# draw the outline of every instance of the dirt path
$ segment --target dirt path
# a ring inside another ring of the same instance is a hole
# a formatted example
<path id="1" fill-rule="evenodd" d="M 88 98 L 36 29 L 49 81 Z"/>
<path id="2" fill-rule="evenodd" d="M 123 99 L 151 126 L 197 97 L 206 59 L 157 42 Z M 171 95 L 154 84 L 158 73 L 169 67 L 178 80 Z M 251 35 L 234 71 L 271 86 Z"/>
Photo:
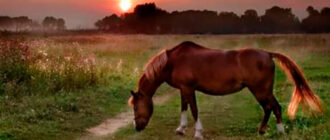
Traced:
<path id="1" fill-rule="evenodd" d="M 130 111 L 124 112 L 119 114 L 114 117 L 107 119 L 102 123 L 94 127 L 87 129 L 88 135 L 81 138 L 79 138 L 83 140 L 86 139 L 90 139 L 90 137 L 104 136 L 113 134 L 119 130 L 119 129 L 128 125 L 133 122 L 134 115 L 132 110 L 128 110 Z M 156 104 L 154 105 L 159 105 L 164 104 L 167 100 L 171 98 L 173 94 L 166 94 L 162 96 L 158 96 L 153 99 L 153 102 Z"/>

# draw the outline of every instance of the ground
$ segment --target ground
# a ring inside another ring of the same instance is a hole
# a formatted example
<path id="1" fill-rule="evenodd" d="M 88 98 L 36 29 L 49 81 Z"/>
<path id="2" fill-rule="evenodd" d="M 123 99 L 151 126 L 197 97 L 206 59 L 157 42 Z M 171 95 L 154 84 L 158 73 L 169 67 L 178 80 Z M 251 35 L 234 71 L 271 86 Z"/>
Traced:
<path id="1" fill-rule="evenodd" d="M 328 90 L 330 86 L 330 35 L 324 34 L 317 34 L 313 35 L 88 35 L 40 37 L 41 36 L 5 37 L 11 39 L 20 38 L 30 46 L 32 53 L 47 55 L 39 59 L 49 63 L 58 61 L 55 57 L 60 56 L 71 63 L 71 57 L 93 62 L 91 70 L 97 76 L 96 83 L 87 85 L 80 83 L 79 77 L 85 76 L 78 73 L 80 69 L 79 65 L 70 72 L 78 75 L 67 75 L 64 71 L 64 76 L 70 77 L 63 80 L 57 85 L 60 90 L 37 90 L 31 89 L 26 91 L 25 85 L 18 85 L 19 88 L 13 88 L 13 84 L 6 83 L 5 92 L 0 95 L 0 139 L 78 139 L 88 134 L 87 129 L 96 126 L 105 120 L 130 109 L 126 104 L 131 90 L 136 89 L 138 79 L 143 71 L 142 69 L 147 60 L 158 52 L 165 48 L 170 48 L 184 41 L 192 41 L 207 47 L 218 49 L 235 49 L 251 47 L 272 51 L 280 52 L 292 57 L 302 69 L 315 93 L 323 100 L 324 115 L 317 115 L 299 110 L 295 120 L 290 121 L 286 114 L 286 108 L 290 100 L 293 88 L 291 83 L 277 66 L 274 93 L 283 108 L 283 115 L 286 134 L 282 136 L 276 132 L 275 119 L 272 114 L 266 134 L 262 136 L 258 135 L 257 130 L 263 116 L 262 110 L 250 92 L 245 89 L 238 93 L 225 96 L 209 96 L 198 92 L 197 100 L 201 122 L 204 128 L 203 134 L 206 139 L 330 139 L 330 119 L 329 108 L 326 104 L 330 102 L 330 95 Z M 193 122 L 190 115 L 186 136 L 178 136 L 173 132 L 179 124 L 180 112 L 180 99 L 178 91 L 165 84 L 157 91 L 156 96 L 162 96 L 167 93 L 172 95 L 165 103 L 155 106 L 154 113 L 148 126 L 144 131 L 137 133 L 131 124 L 110 135 L 99 137 L 92 137 L 92 139 L 193 139 Z M 39 67 L 39 63 L 33 63 L 33 67 Z M 43 87 L 49 87 L 49 80 Z M 72 81 L 66 84 L 66 80 Z M 16 93 L 21 90 L 24 93 Z"/>

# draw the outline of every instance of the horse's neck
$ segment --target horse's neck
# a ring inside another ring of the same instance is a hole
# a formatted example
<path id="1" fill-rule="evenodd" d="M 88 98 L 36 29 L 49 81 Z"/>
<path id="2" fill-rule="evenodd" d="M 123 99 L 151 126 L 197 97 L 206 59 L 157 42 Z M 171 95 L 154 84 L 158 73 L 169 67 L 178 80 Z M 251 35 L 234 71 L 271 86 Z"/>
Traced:
<path id="1" fill-rule="evenodd" d="M 160 87 L 159 86 L 165 81 L 157 79 L 152 80 L 152 81 L 147 79 L 145 75 L 144 75 L 140 78 L 139 83 L 139 92 L 141 92 L 146 95 L 150 97 L 151 97 L 155 94 L 156 90 Z"/>

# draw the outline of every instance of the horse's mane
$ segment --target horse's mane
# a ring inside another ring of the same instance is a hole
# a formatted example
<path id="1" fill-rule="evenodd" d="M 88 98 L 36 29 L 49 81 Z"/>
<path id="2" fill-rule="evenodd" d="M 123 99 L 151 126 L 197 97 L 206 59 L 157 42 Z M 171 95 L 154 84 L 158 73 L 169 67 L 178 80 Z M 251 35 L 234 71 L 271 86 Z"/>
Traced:
<path id="1" fill-rule="evenodd" d="M 139 85 L 142 84 L 141 82 L 145 81 L 141 79 L 145 78 L 150 81 L 154 81 L 157 75 L 158 76 L 159 76 L 161 72 L 166 65 L 168 58 L 166 51 L 166 49 L 164 49 L 155 56 L 151 58 L 145 66 L 144 69 L 144 76 L 141 77 L 139 83 Z M 131 96 L 128 101 L 128 103 L 131 107 L 134 106 L 133 101 L 134 103 L 134 98 Z"/>
<path id="2" fill-rule="evenodd" d="M 159 76 L 161 72 L 166 65 L 168 58 L 166 51 L 166 49 L 164 49 L 155 56 L 149 60 L 147 64 L 145 65 L 144 69 L 144 73 L 146 77 L 149 81 L 154 81 L 157 75 L 158 76 Z"/>

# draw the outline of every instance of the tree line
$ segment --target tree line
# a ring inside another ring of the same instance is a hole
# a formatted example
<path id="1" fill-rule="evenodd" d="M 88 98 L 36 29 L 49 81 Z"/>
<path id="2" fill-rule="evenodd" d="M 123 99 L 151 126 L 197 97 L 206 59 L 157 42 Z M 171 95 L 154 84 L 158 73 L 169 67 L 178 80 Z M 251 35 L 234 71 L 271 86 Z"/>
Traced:
<path id="1" fill-rule="evenodd" d="M 66 30 L 65 21 L 63 18 L 47 17 L 44 18 L 41 24 L 36 21 L 34 21 L 26 16 L 13 17 L 5 16 L 0 16 L 0 31 L 12 31 L 16 32 L 29 31 L 44 30 L 51 31 L 62 30 Z"/>
<path id="2" fill-rule="evenodd" d="M 146 3 L 135 7 L 133 12 L 124 14 L 120 16 L 113 14 L 97 21 L 94 25 L 100 30 L 115 33 L 136 33 L 159 34 L 171 33 L 176 34 L 202 34 L 206 33 L 215 34 L 229 34 L 252 33 L 330 33 L 330 8 L 326 7 L 319 11 L 310 6 L 305 10 L 308 12 L 308 16 L 300 21 L 292 12 L 291 8 L 285 8 L 274 6 L 266 10 L 264 15 L 258 15 L 257 11 L 252 9 L 246 10 L 243 15 L 239 16 L 233 12 L 220 12 L 205 10 L 190 10 L 169 12 L 157 7 L 154 3 Z"/>

